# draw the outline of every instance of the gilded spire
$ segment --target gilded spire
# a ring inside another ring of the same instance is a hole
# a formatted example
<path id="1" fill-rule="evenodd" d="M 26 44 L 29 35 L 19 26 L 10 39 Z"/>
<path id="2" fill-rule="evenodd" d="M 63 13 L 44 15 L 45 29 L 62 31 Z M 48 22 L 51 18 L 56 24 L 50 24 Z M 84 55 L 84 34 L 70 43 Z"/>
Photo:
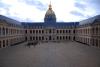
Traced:
<path id="1" fill-rule="evenodd" d="M 49 8 L 51 11 L 52 7 L 51 2 L 50 0 Z"/>

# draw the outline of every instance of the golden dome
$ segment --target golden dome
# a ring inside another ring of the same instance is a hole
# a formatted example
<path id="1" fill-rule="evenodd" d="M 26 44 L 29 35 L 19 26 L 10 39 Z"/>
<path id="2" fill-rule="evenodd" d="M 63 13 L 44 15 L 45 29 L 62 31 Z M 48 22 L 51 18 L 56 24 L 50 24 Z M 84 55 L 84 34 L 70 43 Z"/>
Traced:
<path id="1" fill-rule="evenodd" d="M 53 10 L 52 11 L 52 6 L 50 2 L 49 7 L 49 8 L 46 13 L 45 16 L 44 20 L 47 21 L 56 21 L 56 16 Z"/>

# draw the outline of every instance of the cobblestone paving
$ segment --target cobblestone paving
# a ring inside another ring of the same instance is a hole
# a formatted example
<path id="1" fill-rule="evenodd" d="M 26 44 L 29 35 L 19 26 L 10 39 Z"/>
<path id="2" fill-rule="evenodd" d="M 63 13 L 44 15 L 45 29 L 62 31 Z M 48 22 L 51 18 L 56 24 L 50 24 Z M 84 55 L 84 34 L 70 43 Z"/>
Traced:
<path id="1" fill-rule="evenodd" d="M 0 67 L 100 67 L 100 49 L 93 47 L 88 46 L 75 42 L 67 42 L 65 43 L 41 43 L 37 45 L 35 46 L 37 47 L 31 46 L 30 48 L 25 46 L 25 44 L 23 44 L 15 46 L 2 49 L 0 49 Z"/>

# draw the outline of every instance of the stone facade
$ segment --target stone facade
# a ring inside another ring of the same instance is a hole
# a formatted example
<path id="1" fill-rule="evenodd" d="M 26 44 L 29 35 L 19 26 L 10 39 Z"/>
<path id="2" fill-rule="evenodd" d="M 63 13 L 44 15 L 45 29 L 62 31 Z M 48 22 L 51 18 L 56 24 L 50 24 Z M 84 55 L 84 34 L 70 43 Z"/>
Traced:
<path id="1" fill-rule="evenodd" d="M 92 46 L 100 47 L 100 18 L 99 17 L 100 17 L 100 15 L 96 16 L 86 20 L 84 20 L 84 22 L 85 24 L 82 24 L 82 25 L 81 24 L 76 28 L 75 32 L 77 33 L 75 34 L 75 39 L 77 41 Z M 88 20 L 92 22 L 88 22 Z M 94 19 L 94 20 L 93 19 Z M 92 20 L 92 21 L 91 20 Z M 83 21 L 82 21 L 83 22 Z M 81 23 L 81 22 L 80 23 Z M 86 23 L 85 22 L 86 22 Z"/>
<path id="2" fill-rule="evenodd" d="M 29 23 L 23 22 L 19 22 L 17 21 L 4 16 L 0 15 L 0 48 L 4 48 L 10 46 L 26 41 L 38 41 L 49 42 L 47 41 L 54 42 L 58 42 L 62 41 L 61 42 L 65 41 L 65 42 L 70 40 L 71 41 L 75 41 L 83 43 L 87 45 L 93 46 L 100 47 L 100 15 L 93 17 L 89 19 L 84 20 L 80 22 L 56 22 L 56 16 L 53 10 L 52 11 L 52 7 L 53 6 L 49 5 L 49 8 L 46 13 L 44 18 L 44 22 L 37 23 L 33 22 L 35 23 L 29 22 L 31 23 L 27 22 Z"/>
<path id="3" fill-rule="evenodd" d="M 0 18 L 2 18 L 2 19 L 0 19 L 0 48 L 5 48 L 6 47 L 14 45 L 19 43 L 21 42 L 24 41 L 25 38 L 25 36 L 24 36 L 24 30 L 22 26 L 14 23 L 15 23 L 9 22 L 11 20 L 11 21 L 14 21 L 12 19 L 9 19 L 10 18 L 4 17 L 4 16 L 0 16 Z M 4 19 L 3 18 L 4 18 Z M 7 20 L 8 19 L 8 20 Z"/>
<path id="4" fill-rule="evenodd" d="M 73 31 L 74 33 L 74 30 L 69 28 L 61 29 L 60 28 L 58 29 L 50 27 L 51 28 L 47 28 L 35 29 L 25 29 L 25 34 L 26 32 L 25 37 L 26 35 L 26 41 L 63 41 L 72 40 L 73 42 L 75 35 L 74 37 Z"/>

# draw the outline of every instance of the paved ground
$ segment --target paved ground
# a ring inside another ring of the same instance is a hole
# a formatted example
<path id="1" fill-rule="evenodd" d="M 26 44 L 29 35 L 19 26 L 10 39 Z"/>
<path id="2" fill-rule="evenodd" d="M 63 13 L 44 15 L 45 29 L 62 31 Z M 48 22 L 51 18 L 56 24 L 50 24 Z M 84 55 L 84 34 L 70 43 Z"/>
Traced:
<path id="1" fill-rule="evenodd" d="M 25 47 L 25 44 L 23 44 L 15 46 L 2 49 L 0 49 L 0 67 L 100 67 L 100 49 L 84 45 L 79 43 L 73 42 L 68 42 L 64 43 L 41 43 L 41 44 L 36 46 L 36 47 L 31 46 L 29 49 L 29 47 Z"/>

